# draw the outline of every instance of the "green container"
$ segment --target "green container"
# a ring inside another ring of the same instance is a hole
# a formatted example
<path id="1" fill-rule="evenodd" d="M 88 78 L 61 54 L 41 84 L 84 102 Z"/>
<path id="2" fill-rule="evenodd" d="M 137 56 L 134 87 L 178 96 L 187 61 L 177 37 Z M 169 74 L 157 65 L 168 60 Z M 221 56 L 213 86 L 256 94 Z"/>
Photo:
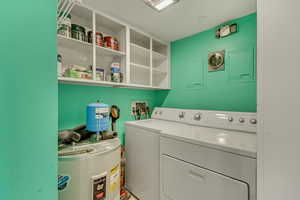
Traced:
<path id="1" fill-rule="evenodd" d="M 76 24 L 72 24 L 71 27 L 72 38 L 83 41 L 86 41 L 86 33 L 85 28 L 81 26 Z"/>
<path id="2" fill-rule="evenodd" d="M 72 15 L 68 14 L 61 24 L 58 29 L 58 34 L 59 34 L 66 37 L 71 37 L 71 16 Z M 64 14 L 62 13 L 58 14 L 61 16 Z"/>

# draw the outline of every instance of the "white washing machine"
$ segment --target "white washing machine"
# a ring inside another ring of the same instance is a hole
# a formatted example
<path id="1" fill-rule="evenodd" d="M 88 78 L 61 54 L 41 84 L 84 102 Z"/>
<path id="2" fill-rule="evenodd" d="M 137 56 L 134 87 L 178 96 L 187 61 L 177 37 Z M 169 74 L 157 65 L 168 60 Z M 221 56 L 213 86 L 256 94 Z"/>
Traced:
<path id="1" fill-rule="evenodd" d="M 134 194 L 142 200 L 169 200 L 196 199 L 200 198 L 214 200 L 256 200 L 256 113 L 246 113 L 215 111 L 173 109 L 165 108 L 156 108 L 152 115 L 153 119 L 126 123 L 127 169 L 127 174 L 126 185 Z"/>
<path id="2" fill-rule="evenodd" d="M 120 142 L 118 138 L 117 138 L 94 143 L 83 142 L 75 146 L 70 146 L 59 151 L 58 164 L 58 176 L 59 181 L 58 185 L 59 195 L 59 200 L 120 200 L 120 163 L 121 155 Z"/>

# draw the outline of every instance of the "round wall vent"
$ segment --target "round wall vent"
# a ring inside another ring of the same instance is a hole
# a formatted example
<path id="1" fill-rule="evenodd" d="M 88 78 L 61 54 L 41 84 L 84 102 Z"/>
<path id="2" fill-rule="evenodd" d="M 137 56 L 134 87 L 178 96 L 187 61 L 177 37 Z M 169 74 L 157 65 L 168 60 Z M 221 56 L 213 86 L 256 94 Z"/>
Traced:
<path id="1" fill-rule="evenodd" d="M 224 70 L 225 56 L 225 52 L 224 50 L 222 51 L 214 52 L 209 54 L 208 57 L 208 71 L 215 71 Z"/>

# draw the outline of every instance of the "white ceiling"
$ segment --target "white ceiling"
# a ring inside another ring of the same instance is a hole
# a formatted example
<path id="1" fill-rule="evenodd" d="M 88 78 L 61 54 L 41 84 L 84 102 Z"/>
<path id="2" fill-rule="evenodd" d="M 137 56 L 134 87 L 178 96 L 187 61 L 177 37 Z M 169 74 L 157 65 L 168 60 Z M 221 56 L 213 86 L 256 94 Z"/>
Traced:
<path id="1" fill-rule="evenodd" d="M 144 4 L 143 0 L 84 0 L 86 4 L 111 16 L 117 18 L 154 36 L 165 41 L 172 41 L 209 29 L 226 21 L 250 14 L 256 11 L 256 0 L 180 0 L 180 2 L 169 8 L 159 13 L 151 8 Z"/>

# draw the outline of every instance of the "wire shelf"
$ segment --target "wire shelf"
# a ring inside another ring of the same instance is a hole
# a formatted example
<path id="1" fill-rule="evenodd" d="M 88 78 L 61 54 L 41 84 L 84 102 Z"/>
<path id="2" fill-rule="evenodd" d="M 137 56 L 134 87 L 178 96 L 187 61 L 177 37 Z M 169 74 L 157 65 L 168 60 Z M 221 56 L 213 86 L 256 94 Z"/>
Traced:
<path id="1" fill-rule="evenodd" d="M 58 0 L 57 11 L 57 29 L 59 29 L 59 28 L 64 21 L 70 13 L 73 8 L 76 4 L 81 4 L 82 2 L 82 0 Z"/>

